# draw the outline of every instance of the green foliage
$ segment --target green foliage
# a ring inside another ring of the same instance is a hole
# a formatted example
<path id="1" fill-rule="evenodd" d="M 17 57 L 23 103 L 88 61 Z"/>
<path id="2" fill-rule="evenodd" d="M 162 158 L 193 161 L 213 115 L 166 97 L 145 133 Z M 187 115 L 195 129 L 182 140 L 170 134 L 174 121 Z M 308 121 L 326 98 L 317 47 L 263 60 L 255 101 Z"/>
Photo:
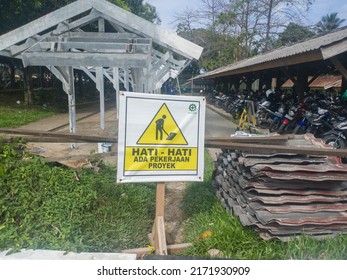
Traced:
<path id="1" fill-rule="evenodd" d="M 116 185 L 115 180 L 115 171 L 113 167 L 103 166 L 100 173 L 96 174 L 88 170 L 75 171 L 61 167 L 49 165 L 40 159 L 29 155 L 23 150 L 16 150 L 12 146 L 0 144 L 0 250 L 11 248 L 14 250 L 26 248 L 37 249 L 51 249 L 77 251 L 92 251 L 113 252 L 121 248 L 138 247 L 147 245 L 147 236 L 142 232 L 150 232 L 154 214 L 155 189 L 153 185 Z"/>
<path id="2" fill-rule="evenodd" d="M 339 13 L 335 12 L 326 15 L 322 17 L 320 21 L 317 24 L 317 33 L 319 34 L 323 34 L 338 28 L 345 20 L 346 19 L 341 19 L 336 15 Z"/>
<path id="3" fill-rule="evenodd" d="M 42 16 L 59 8 L 69 3 L 74 2 L 74 0 L 63 0 L 59 1 L 41 0 L 25 1 L 27 0 L 18 0 L 14 1 L 7 1 L 4 4 L 5 0 L 0 2 L 0 16 L 1 20 L 0 25 L 0 34 L 5 33 L 9 31 L 27 23 Z"/>
<path id="4" fill-rule="evenodd" d="M 231 36 L 221 34 L 212 29 L 201 29 L 187 30 L 183 28 L 178 30 L 178 34 L 184 38 L 193 42 L 204 48 L 204 50 L 198 62 L 199 68 L 202 68 L 206 70 L 212 70 L 234 62 L 238 55 L 238 51 L 242 52 L 238 48 L 238 43 L 237 39 Z"/>
<path id="5" fill-rule="evenodd" d="M 210 157 L 207 151 L 205 153 L 205 167 L 204 182 L 192 182 L 187 189 L 184 196 L 183 201 L 183 211 L 184 219 L 189 219 L 189 217 L 193 216 L 199 213 L 203 213 L 208 212 L 211 208 L 217 201 L 215 194 L 210 184 L 213 170 L 214 170 L 214 165 L 210 158 Z"/>
<path id="6" fill-rule="evenodd" d="M 125 0 L 131 11 L 133 13 L 151 22 L 156 23 L 160 23 L 160 20 L 157 14 L 156 9 L 155 7 L 147 3 L 143 3 L 143 0 Z"/>
<path id="7" fill-rule="evenodd" d="M 19 27 L 31 21 L 47 14 L 71 3 L 77 0 L 62 0 L 58 1 L 46 0 L 36 0 L 32 1 L 22 0 L 17 0 L 15 1 L 0 1 L 0 34 L 2 34 Z M 143 0 L 107 0 L 110 2 L 127 10 L 129 10 L 135 14 L 152 22 L 161 22 L 157 15 L 155 7 L 147 3 L 143 3 Z"/>
<path id="8" fill-rule="evenodd" d="M 289 24 L 283 32 L 279 34 L 277 42 L 278 47 L 279 46 L 283 46 L 289 44 L 294 43 L 308 39 L 316 35 L 315 34 L 315 33 L 303 26 L 293 23 L 289 23 Z"/>
<path id="9" fill-rule="evenodd" d="M 197 215 L 188 221 L 186 225 L 188 230 L 188 241 L 193 242 L 193 246 L 188 249 L 184 254 L 195 256 L 201 256 L 208 257 L 208 250 L 213 249 L 217 249 L 223 252 L 223 257 L 235 259 L 280 259 L 282 258 L 278 243 L 274 242 L 273 243 L 262 241 L 257 233 L 249 229 L 243 228 L 238 219 L 225 211 L 218 201 L 211 207 L 209 212 L 205 212 Z M 200 235 L 207 230 L 212 231 L 212 236 L 201 240 Z"/>

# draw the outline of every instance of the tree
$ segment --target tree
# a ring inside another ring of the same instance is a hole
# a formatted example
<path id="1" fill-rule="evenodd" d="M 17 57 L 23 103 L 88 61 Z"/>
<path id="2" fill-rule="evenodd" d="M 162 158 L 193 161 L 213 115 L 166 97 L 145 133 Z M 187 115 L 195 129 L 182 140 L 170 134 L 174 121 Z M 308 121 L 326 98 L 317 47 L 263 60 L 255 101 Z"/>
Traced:
<path id="1" fill-rule="evenodd" d="M 253 53 L 254 45 L 257 41 L 256 37 L 259 37 L 258 29 L 262 15 L 259 11 L 258 0 L 232 0 L 228 2 L 230 3 L 225 3 L 224 12 L 219 15 L 217 23 L 217 30 L 223 34 L 233 37 L 234 41 L 238 42 L 238 46 L 235 46 L 234 53 L 234 57 L 236 61 L 242 59 L 249 57 Z"/>
<path id="2" fill-rule="evenodd" d="M 160 24 L 161 21 L 158 15 L 155 7 L 147 3 L 143 3 L 143 0 L 125 0 L 125 1 L 129 7 L 131 12 L 153 23 Z"/>
<path id="3" fill-rule="evenodd" d="M 272 48 L 271 43 L 273 40 L 271 38 L 272 34 L 276 35 L 280 29 L 287 26 L 287 22 L 300 23 L 300 20 L 303 16 L 303 11 L 308 11 L 314 0 L 258 0 L 258 6 L 261 12 L 264 16 L 261 25 L 261 29 L 259 33 L 263 38 L 264 44 L 264 52 Z"/>
<path id="4" fill-rule="evenodd" d="M 192 35 L 193 30 L 199 27 L 200 23 L 200 17 L 198 12 L 192 9 L 188 8 L 187 8 L 181 13 L 175 13 L 174 18 L 174 22 L 178 23 L 177 24 L 177 33 L 184 36 L 188 37 Z"/>
<path id="5" fill-rule="evenodd" d="M 315 34 L 314 32 L 310 30 L 306 27 L 299 25 L 295 23 L 291 22 L 282 33 L 279 33 L 278 39 L 276 43 L 277 46 L 281 46 L 290 44 L 305 40 L 314 36 Z"/>
<path id="6" fill-rule="evenodd" d="M 318 34 L 323 34 L 335 29 L 337 29 L 345 20 L 346 19 L 341 19 L 336 15 L 339 13 L 335 12 L 334 13 L 328 14 L 322 17 L 320 21 L 317 24 L 317 29 L 316 29 Z"/>
<path id="7" fill-rule="evenodd" d="M 225 0 L 201 0 L 202 4 L 202 8 L 199 14 L 204 20 L 204 24 L 208 24 L 206 25 L 213 28 L 216 24 L 217 20 L 219 16 L 223 11 L 225 4 Z M 206 23 L 206 19 L 208 20 Z"/>
<path id="8" fill-rule="evenodd" d="M 19 27 L 31 21 L 71 3 L 77 0 L 34 0 L 30 1 L 26 0 L 6 1 L 0 0 L 0 35 Z M 110 2 L 152 22 L 159 23 L 160 21 L 155 7 L 147 3 L 143 3 L 143 0 L 107 0 Z"/>

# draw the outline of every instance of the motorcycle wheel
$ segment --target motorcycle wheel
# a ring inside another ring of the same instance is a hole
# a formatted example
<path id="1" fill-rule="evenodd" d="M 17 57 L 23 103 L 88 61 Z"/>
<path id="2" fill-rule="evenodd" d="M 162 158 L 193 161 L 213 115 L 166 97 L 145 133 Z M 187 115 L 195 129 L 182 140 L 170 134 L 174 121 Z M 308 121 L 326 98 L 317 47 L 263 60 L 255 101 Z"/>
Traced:
<path id="1" fill-rule="evenodd" d="M 293 131 L 293 134 L 305 134 L 306 130 L 304 126 L 299 126 L 297 125 Z"/>
<path id="2" fill-rule="evenodd" d="M 272 121 L 269 127 L 269 132 L 274 132 L 278 130 L 280 122 L 278 121 Z"/>
<path id="3" fill-rule="evenodd" d="M 331 146 L 336 149 L 344 149 L 346 146 L 346 144 L 343 139 L 339 138 L 338 140 L 336 135 L 328 135 L 323 138 L 324 143 Z"/>
<path id="4" fill-rule="evenodd" d="M 282 134 L 286 131 L 287 127 L 287 125 L 283 124 L 281 124 L 281 125 L 277 131 L 278 134 Z"/>

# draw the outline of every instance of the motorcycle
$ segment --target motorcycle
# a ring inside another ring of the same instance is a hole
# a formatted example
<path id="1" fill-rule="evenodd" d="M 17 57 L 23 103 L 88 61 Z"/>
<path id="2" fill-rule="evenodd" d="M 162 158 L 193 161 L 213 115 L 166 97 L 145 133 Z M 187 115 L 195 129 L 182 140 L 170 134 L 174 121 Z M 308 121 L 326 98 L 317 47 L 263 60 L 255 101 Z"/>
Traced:
<path id="1" fill-rule="evenodd" d="M 278 130 L 283 120 L 283 116 L 285 111 L 285 106 L 284 104 L 280 104 L 276 111 L 274 112 L 271 111 L 270 115 L 272 118 L 270 122 L 269 129 L 270 132 L 274 132 Z"/>
<path id="2" fill-rule="evenodd" d="M 322 109 L 318 109 L 318 114 L 311 116 L 313 117 L 309 119 L 309 125 L 307 129 L 307 133 L 311 133 L 312 134 L 317 138 L 321 138 L 324 133 L 333 129 L 333 121 L 334 121 L 338 118 L 338 120 L 343 120 L 346 118 L 335 117 L 334 116 L 329 110 Z"/>
<path id="3" fill-rule="evenodd" d="M 338 149 L 343 149 L 347 147 L 347 122 L 345 119 L 344 121 L 340 121 L 333 124 L 333 129 L 323 134 L 323 138 L 322 138 L 324 142 L 325 143 L 332 146 L 333 148 Z"/>
<path id="4" fill-rule="evenodd" d="M 305 111 L 304 115 L 303 113 L 303 118 L 299 121 L 298 122 L 296 126 L 293 131 L 293 134 L 305 134 L 307 129 L 310 124 L 310 118 L 312 118 L 312 112 L 310 111 Z"/>
<path id="5" fill-rule="evenodd" d="M 279 134 L 289 133 L 290 131 L 294 129 L 297 123 L 297 120 L 301 117 L 302 113 L 301 109 L 299 109 L 295 106 L 292 106 L 288 111 L 288 112 L 284 117 L 282 123 L 278 129 L 277 132 Z"/>
<path id="6" fill-rule="evenodd" d="M 278 103 L 273 105 L 272 106 L 270 101 L 266 101 L 259 104 L 258 105 L 258 109 L 255 116 L 256 118 L 257 125 L 262 128 L 269 128 L 269 131 L 272 132 L 277 131 L 277 130 L 281 123 L 285 109 L 285 105 L 282 103 Z"/>

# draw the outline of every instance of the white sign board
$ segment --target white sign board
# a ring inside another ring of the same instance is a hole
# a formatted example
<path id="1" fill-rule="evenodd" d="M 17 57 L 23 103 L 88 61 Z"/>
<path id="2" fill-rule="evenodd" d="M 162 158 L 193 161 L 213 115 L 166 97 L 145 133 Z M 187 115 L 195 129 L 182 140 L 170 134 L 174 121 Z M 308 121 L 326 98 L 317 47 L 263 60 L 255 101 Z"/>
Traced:
<path id="1" fill-rule="evenodd" d="M 129 92 L 120 92 L 118 139 L 118 153 L 117 182 L 157 182 L 180 181 L 203 181 L 204 163 L 204 143 L 206 102 L 204 97 L 149 94 Z"/>

